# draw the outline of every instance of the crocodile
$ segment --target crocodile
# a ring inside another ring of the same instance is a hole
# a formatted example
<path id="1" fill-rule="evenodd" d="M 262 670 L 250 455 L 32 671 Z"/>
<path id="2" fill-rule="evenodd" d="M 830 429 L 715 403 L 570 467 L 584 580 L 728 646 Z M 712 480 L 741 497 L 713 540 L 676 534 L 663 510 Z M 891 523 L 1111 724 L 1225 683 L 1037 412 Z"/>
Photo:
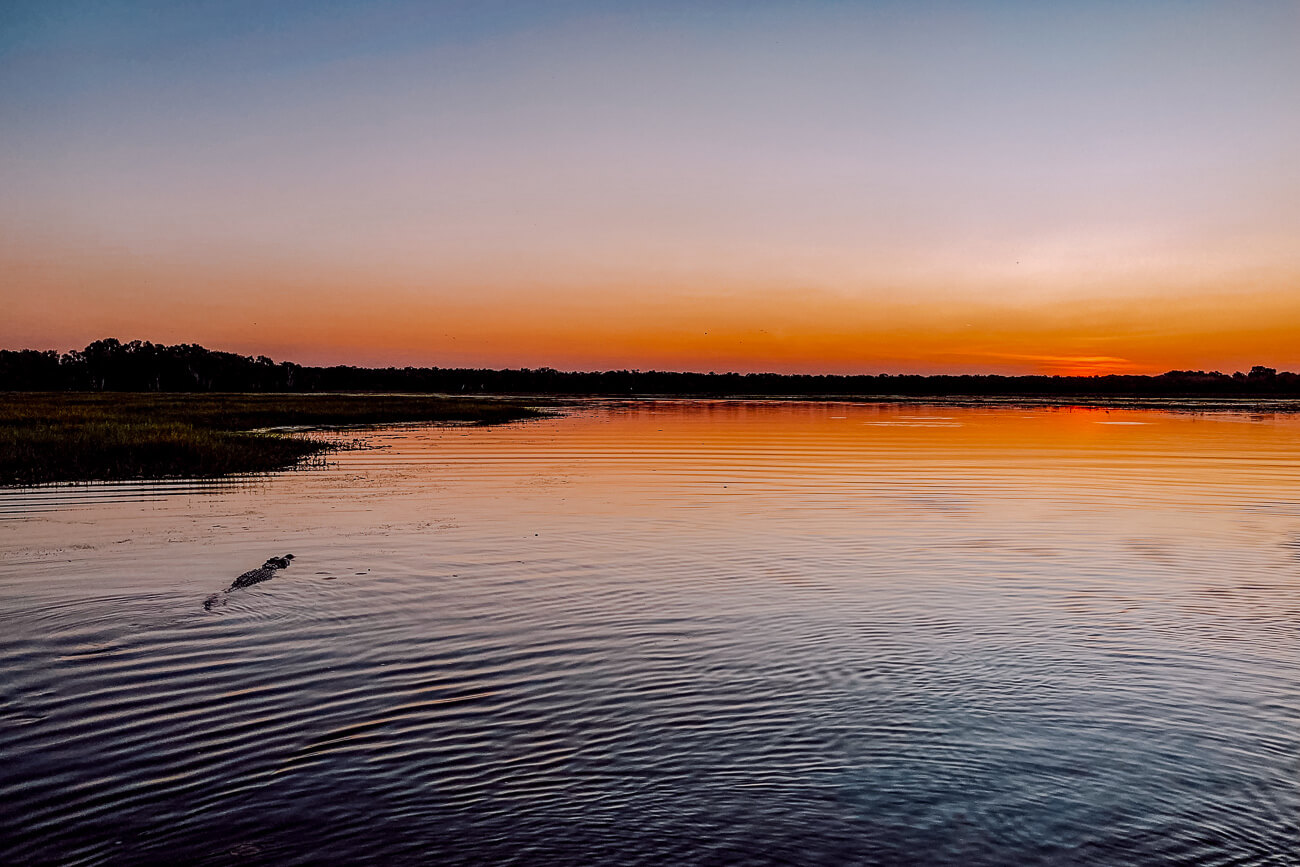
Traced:
<path id="1" fill-rule="evenodd" d="M 244 573 L 237 577 L 228 588 L 220 593 L 213 594 L 205 600 L 204 608 L 209 610 L 216 604 L 223 601 L 224 596 L 235 590 L 244 588 L 272 579 L 279 570 L 287 569 L 294 557 L 293 553 L 277 557 L 271 557 L 262 566 Z"/>

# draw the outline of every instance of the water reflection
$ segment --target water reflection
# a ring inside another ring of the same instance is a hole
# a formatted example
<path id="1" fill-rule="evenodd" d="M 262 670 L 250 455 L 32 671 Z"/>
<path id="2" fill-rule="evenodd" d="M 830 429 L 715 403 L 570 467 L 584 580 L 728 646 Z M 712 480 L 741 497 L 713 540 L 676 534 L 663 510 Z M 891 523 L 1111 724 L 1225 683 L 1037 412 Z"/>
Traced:
<path id="1" fill-rule="evenodd" d="M 1300 655 L 1297 651 L 1300 426 L 1290 417 L 1082 409 L 667 401 L 593 406 L 566 417 L 497 428 L 400 428 L 374 433 L 376 449 L 338 454 L 329 468 L 222 486 L 85 486 L 6 492 L 0 505 L 0 643 L 5 673 L 0 701 L 0 861 L 99 861 L 479 863 L 1284 863 L 1300 838 Z M 294 568 L 205 612 L 202 600 L 266 558 L 292 549 Z"/>

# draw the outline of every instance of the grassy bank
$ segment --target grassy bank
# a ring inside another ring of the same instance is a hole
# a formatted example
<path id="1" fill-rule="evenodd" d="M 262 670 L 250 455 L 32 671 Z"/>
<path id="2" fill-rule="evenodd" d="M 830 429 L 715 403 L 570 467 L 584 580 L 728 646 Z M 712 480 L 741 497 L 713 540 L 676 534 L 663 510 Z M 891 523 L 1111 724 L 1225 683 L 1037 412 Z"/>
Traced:
<path id="1" fill-rule="evenodd" d="M 433 421 L 451 421 L 490 424 L 537 416 L 538 411 L 512 401 L 395 395 L 63 393 L 10 393 L 0 395 L 0 485 L 21 485 L 48 482 L 170 477 L 207 477 L 284 468 L 306 456 L 332 448 L 330 443 L 256 429 L 298 426 L 330 426 Z"/>

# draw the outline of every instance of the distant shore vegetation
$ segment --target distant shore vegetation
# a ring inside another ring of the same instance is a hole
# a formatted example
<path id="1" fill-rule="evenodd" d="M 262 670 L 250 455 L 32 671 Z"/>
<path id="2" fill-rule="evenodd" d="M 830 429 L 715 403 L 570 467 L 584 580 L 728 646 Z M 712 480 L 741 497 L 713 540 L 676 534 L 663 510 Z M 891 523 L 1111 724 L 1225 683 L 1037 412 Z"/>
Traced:
<path id="1" fill-rule="evenodd" d="M 538 416 L 540 412 L 519 402 L 474 398 L 469 399 L 410 395 L 222 394 L 146 393 L 9 393 L 0 400 L 0 485 L 27 485 L 54 482 L 178 477 L 195 478 L 270 471 L 289 467 L 308 457 L 340 447 L 338 439 L 303 436 L 267 428 L 332 427 L 386 423 L 429 422 L 499 423 Z"/>
<path id="2" fill-rule="evenodd" d="M 1257 365 L 1248 372 L 1176 370 L 1155 376 L 1131 375 L 1064 376 L 940 375 L 829 375 L 706 373 L 624 370 L 565 372 L 549 368 L 519 369 L 317 367 L 211 350 L 192 344 L 167 345 L 112 339 L 99 340 L 78 351 L 0 350 L 0 391 L 246 392 L 395 392 L 468 395 L 474 394 L 576 396 L 686 396 L 735 397 L 791 396 L 860 397 L 870 396 L 1147 397 L 1300 397 L 1300 375 Z"/>

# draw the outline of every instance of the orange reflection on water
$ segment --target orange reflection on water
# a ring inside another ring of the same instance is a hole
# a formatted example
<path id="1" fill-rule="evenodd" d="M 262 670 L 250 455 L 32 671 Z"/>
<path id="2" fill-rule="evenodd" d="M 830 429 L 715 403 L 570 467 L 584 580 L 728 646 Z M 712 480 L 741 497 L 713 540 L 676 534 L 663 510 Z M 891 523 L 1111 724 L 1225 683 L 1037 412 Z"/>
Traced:
<path id="1" fill-rule="evenodd" d="M 1015 513 L 1028 521 L 1061 520 L 1051 531 L 1071 534 L 1069 523 L 1097 525 L 1131 520 L 1135 508 L 1148 525 L 1212 527 L 1240 503 L 1291 501 L 1299 488 L 1300 424 L 1292 415 L 1201 414 L 1083 407 L 959 406 L 793 402 L 661 401 L 606 404 L 559 419 L 505 428 L 403 435 L 392 448 L 439 465 L 439 483 L 455 485 L 467 498 L 461 503 L 484 502 L 490 511 L 503 500 L 534 515 L 623 512 L 630 519 L 690 508 L 709 520 L 774 526 L 797 509 L 817 517 L 819 529 L 851 526 L 865 515 L 893 520 L 907 514 L 949 515 L 962 510 L 967 524 L 946 528 L 966 533 Z"/>

